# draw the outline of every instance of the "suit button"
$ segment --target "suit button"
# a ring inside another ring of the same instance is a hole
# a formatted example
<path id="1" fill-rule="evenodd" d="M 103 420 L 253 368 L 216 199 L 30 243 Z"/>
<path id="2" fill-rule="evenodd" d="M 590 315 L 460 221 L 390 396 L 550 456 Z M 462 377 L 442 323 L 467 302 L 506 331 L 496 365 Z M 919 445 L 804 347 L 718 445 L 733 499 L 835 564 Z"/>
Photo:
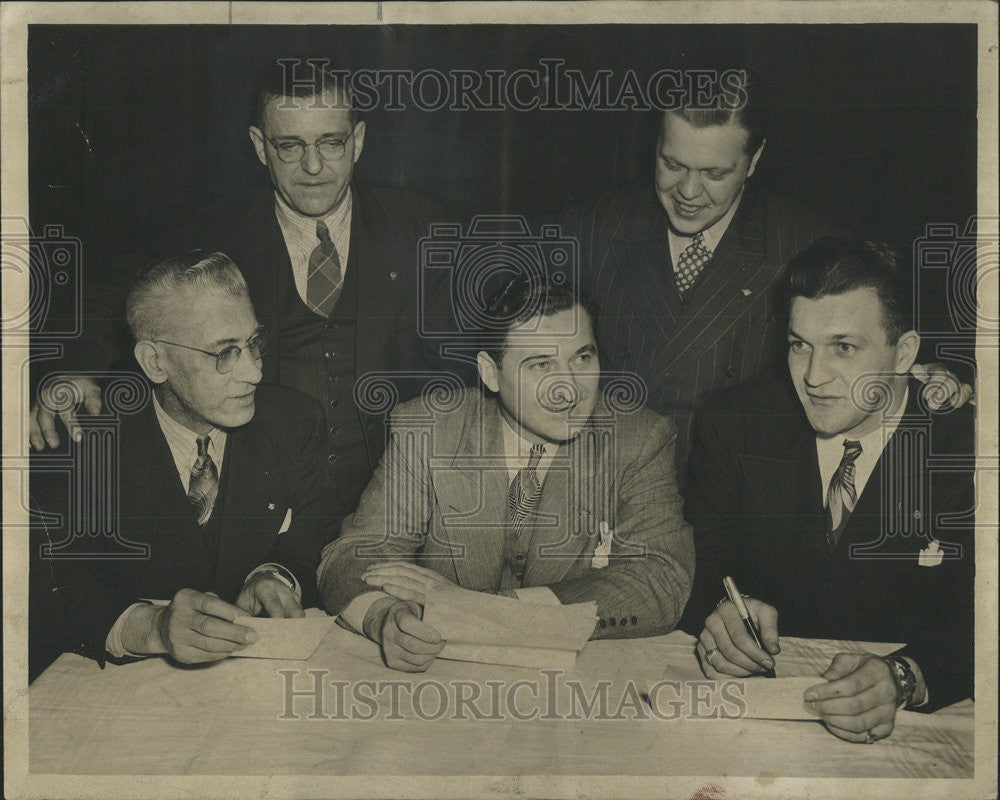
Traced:
<path id="1" fill-rule="evenodd" d="M 609 622 L 612 627 L 616 626 L 617 622 L 615 618 L 611 618 L 609 621 Z"/>
<path id="2" fill-rule="evenodd" d="M 522 553 L 517 553 L 519 554 L 514 555 L 514 560 L 520 562 L 524 561 L 526 556 Z"/>
<path id="3" fill-rule="evenodd" d="M 607 627 L 607 623 L 604 619 L 600 619 L 599 622 L 599 628 L 603 628 Z"/>
<path id="4" fill-rule="evenodd" d="M 630 621 L 632 625 L 637 625 L 637 618 L 636 616 L 632 616 Z"/>
<path id="5" fill-rule="evenodd" d="M 329 428 L 329 431 L 331 435 L 336 435 L 339 431 L 339 427 L 335 425 Z"/>
<path id="6" fill-rule="evenodd" d="M 735 378 L 738 374 L 738 370 L 734 365 L 730 365 L 726 370 L 726 376 L 730 378 Z"/>
<path id="7" fill-rule="evenodd" d="M 323 356 L 327 359 L 332 359 L 336 357 L 336 352 L 332 351 L 326 351 Z"/>
<path id="8" fill-rule="evenodd" d="M 327 459 L 330 464 L 334 464 L 339 458 L 339 456 L 335 453 L 330 453 L 327 458 Z"/>
<path id="9" fill-rule="evenodd" d="M 626 626 L 628 624 L 628 620 L 626 618 L 622 618 L 620 621 L 620 623 L 622 626 Z"/>
<path id="10" fill-rule="evenodd" d="M 329 401 L 329 405 L 332 407 L 337 407 L 340 401 L 336 398 L 331 398 Z"/>

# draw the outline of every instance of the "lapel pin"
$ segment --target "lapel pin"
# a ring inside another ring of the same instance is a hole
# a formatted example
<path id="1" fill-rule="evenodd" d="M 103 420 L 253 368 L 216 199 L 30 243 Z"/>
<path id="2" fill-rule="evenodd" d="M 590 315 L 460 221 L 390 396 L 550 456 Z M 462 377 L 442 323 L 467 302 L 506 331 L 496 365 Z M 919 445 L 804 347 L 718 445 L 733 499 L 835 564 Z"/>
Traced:
<path id="1" fill-rule="evenodd" d="M 944 553 L 940 548 L 940 544 L 936 539 L 932 539 L 927 548 L 919 551 L 918 556 L 918 566 L 933 567 L 940 565 L 943 559 Z"/>
<path id="2" fill-rule="evenodd" d="M 748 297 L 752 294 L 752 290 L 748 288 L 743 288 L 742 291 L 743 295 Z"/>
<path id="3" fill-rule="evenodd" d="M 275 509 L 275 505 L 273 502 L 269 502 L 267 506 L 268 510 L 273 510 Z"/>
<path id="4" fill-rule="evenodd" d="M 389 273 L 389 275 L 390 279 L 394 281 L 398 279 L 398 273 L 394 271 Z"/>

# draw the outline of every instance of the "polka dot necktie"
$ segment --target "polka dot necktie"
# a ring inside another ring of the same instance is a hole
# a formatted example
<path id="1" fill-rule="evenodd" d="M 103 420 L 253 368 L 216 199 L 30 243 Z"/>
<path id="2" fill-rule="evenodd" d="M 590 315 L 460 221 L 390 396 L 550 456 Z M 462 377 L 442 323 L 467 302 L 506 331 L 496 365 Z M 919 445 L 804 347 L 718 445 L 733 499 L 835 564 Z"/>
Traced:
<path id="1" fill-rule="evenodd" d="M 680 254 L 675 270 L 675 283 L 682 300 L 694 285 L 697 278 L 712 257 L 712 253 L 705 247 L 703 234 L 699 232 L 694 235 L 691 242 Z"/>
<path id="2" fill-rule="evenodd" d="M 197 436 L 197 443 L 198 455 L 191 469 L 188 493 L 188 501 L 198 513 L 198 525 L 203 526 L 210 518 L 218 490 L 218 484 L 219 478 L 216 466 L 208 451 L 210 440 L 208 435 Z"/>
<path id="3" fill-rule="evenodd" d="M 857 441 L 845 440 L 843 457 L 831 480 L 827 495 L 827 500 L 830 516 L 830 527 L 827 538 L 829 551 L 832 553 L 840 539 L 847 522 L 857 503 L 857 495 L 855 485 L 855 462 L 862 452 L 861 444 Z"/>
<path id="4" fill-rule="evenodd" d="M 306 304 L 313 311 L 323 317 L 329 317 L 337 303 L 343 287 L 343 274 L 337 250 L 331 239 L 327 226 L 320 219 L 317 223 L 317 235 L 319 243 L 312 252 L 309 259 L 307 281 Z"/>

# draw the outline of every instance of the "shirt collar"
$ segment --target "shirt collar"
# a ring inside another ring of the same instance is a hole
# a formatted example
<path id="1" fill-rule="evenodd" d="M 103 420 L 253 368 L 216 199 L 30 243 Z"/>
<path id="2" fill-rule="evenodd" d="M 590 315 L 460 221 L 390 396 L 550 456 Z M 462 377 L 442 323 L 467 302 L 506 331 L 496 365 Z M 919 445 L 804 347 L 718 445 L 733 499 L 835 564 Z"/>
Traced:
<path id="1" fill-rule="evenodd" d="M 705 247 L 713 253 L 730 225 L 740 205 L 745 189 L 743 189 L 723 217 L 701 232 Z M 678 252 L 682 251 L 692 240 L 693 234 L 689 236 L 676 233 L 668 224 L 668 237 L 673 245 L 679 248 Z"/>
<path id="2" fill-rule="evenodd" d="M 332 237 L 343 226 L 350 215 L 353 203 L 352 193 L 349 189 L 341 203 L 325 216 L 321 218 L 308 217 L 297 212 L 286 203 L 279 193 L 275 192 L 276 208 L 280 220 L 286 223 L 293 228 L 302 236 L 316 237 L 316 222 L 322 220 L 325 224 Z"/>

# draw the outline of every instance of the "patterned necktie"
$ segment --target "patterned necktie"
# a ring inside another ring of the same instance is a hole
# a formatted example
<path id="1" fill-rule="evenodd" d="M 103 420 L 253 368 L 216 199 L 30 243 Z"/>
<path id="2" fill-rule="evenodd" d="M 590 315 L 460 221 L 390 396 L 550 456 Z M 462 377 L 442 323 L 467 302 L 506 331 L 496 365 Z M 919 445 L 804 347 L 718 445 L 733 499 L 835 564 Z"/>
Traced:
<path id="1" fill-rule="evenodd" d="M 329 317 L 337 303 L 343 287 L 343 275 L 339 258 L 326 225 L 321 220 L 317 222 L 316 230 L 319 243 L 310 255 L 308 268 L 306 305 L 313 311 L 323 317 Z"/>
<path id="2" fill-rule="evenodd" d="M 531 447 L 528 465 L 517 472 L 510 486 L 508 497 L 508 511 L 512 527 L 518 532 L 535 505 L 541 492 L 541 487 L 536 472 L 538 465 L 545 450 L 544 445 L 536 444 Z"/>
<path id="3" fill-rule="evenodd" d="M 691 242 L 680 254 L 675 271 L 675 282 L 679 293 L 683 300 L 687 292 L 693 287 L 698 276 L 712 257 L 712 253 L 705 247 L 703 234 L 699 232 L 694 235 Z"/>
<path id="4" fill-rule="evenodd" d="M 188 500 L 198 513 L 198 526 L 204 525 L 210 518 L 218 490 L 218 474 L 216 466 L 208 451 L 210 440 L 208 435 L 197 436 L 197 443 L 198 455 L 191 469 L 188 493 Z"/>
<path id="5" fill-rule="evenodd" d="M 857 503 L 857 495 L 855 487 L 855 461 L 863 451 L 859 441 L 845 440 L 843 457 L 831 480 L 827 495 L 827 501 L 830 513 L 830 528 L 827 537 L 829 551 L 832 553 L 840 539 L 847 522 Z"/>

